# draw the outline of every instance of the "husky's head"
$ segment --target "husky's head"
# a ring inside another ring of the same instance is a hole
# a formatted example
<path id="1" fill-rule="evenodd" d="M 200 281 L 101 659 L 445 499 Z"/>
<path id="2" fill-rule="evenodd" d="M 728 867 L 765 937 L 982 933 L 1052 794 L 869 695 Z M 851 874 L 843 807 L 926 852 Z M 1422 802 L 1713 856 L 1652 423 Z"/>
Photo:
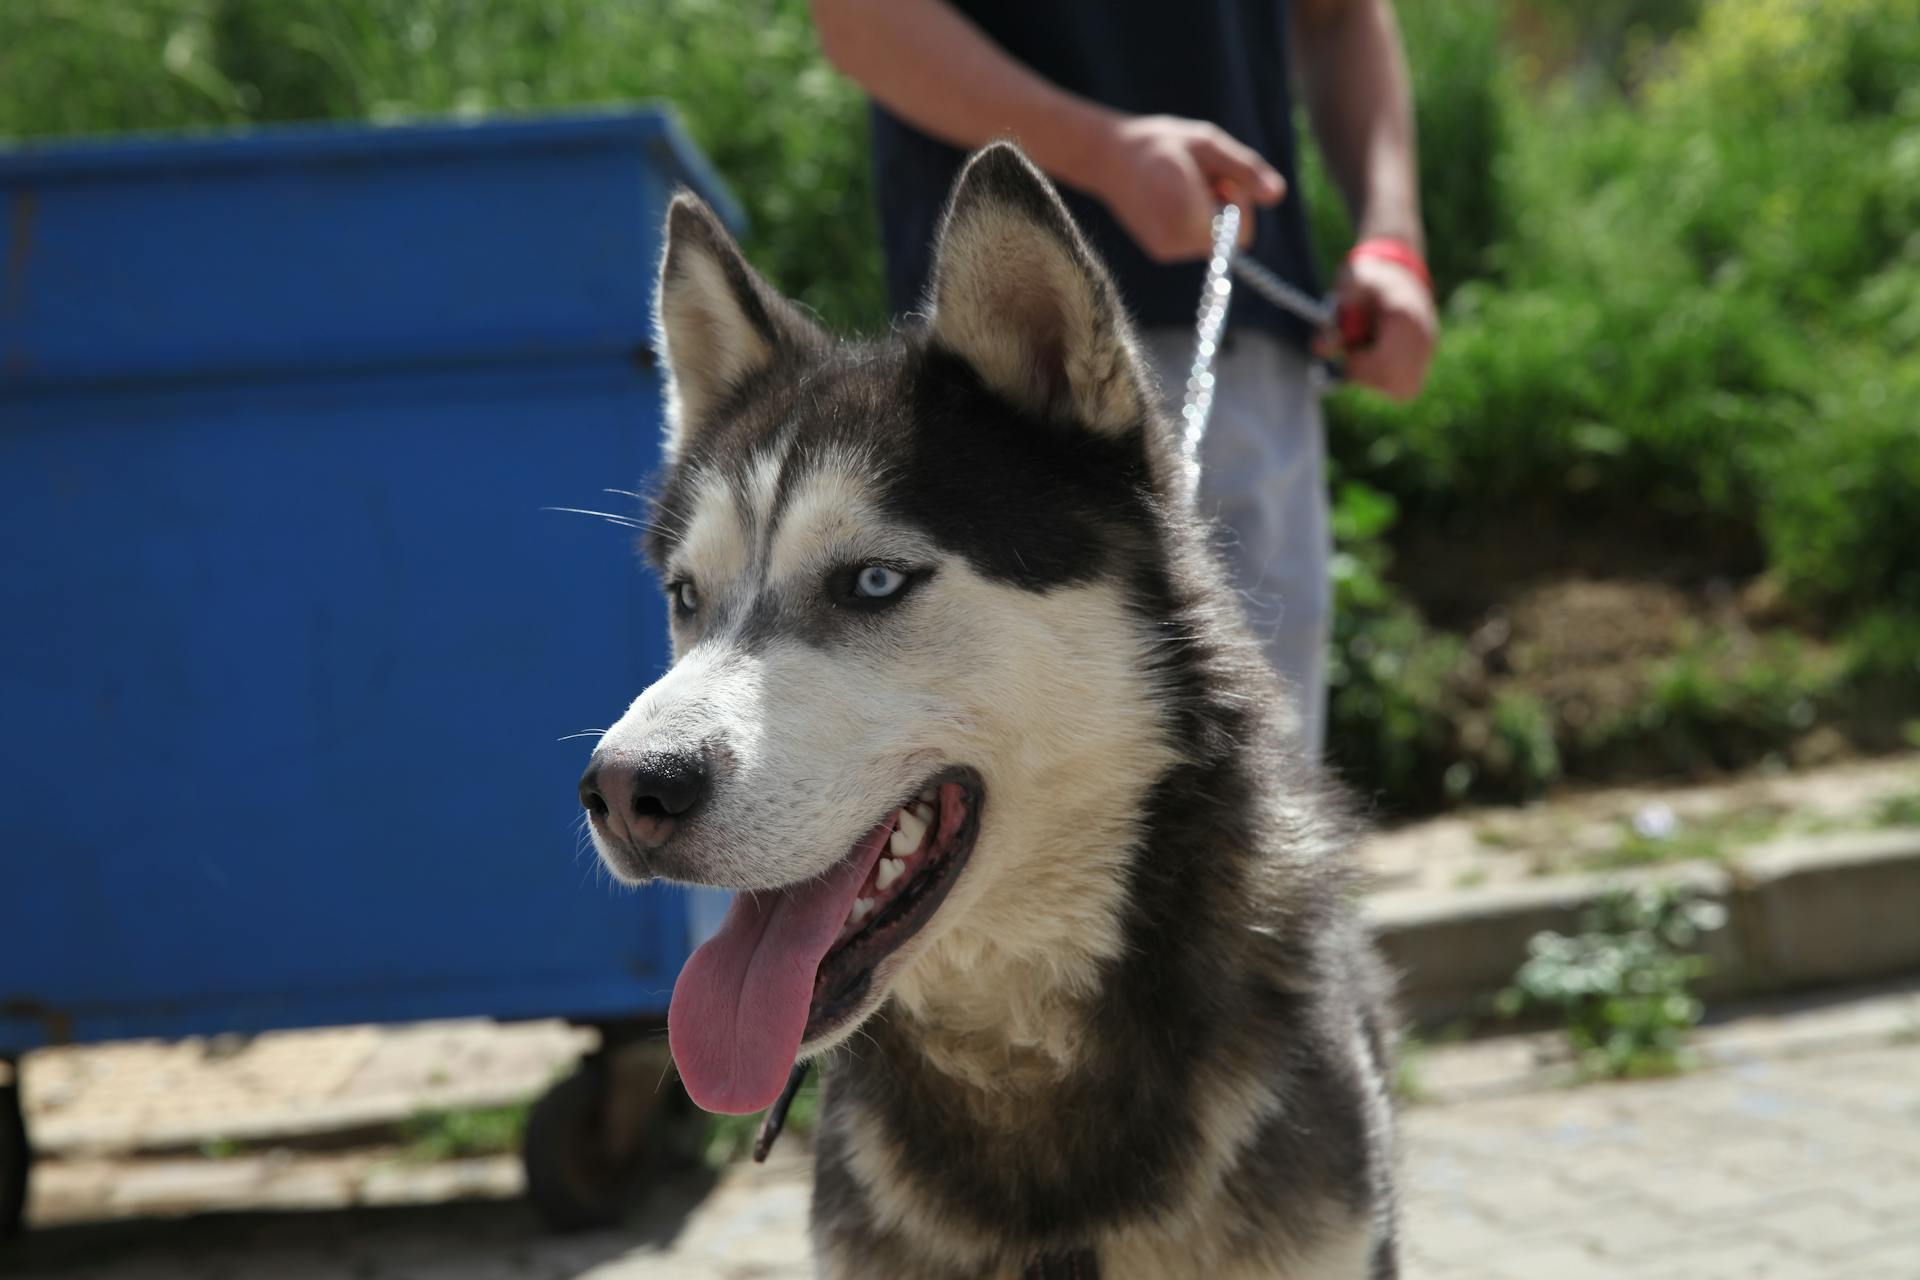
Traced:
<path id="1" fill-rule="evenodd" d="M 922 1011 L 994 958 L 1023 957 L 1060 975 L 1059 955 L 1110 956 L 1118 950 L 1116 895 L 1144 799 L 1175 759 L 1163 650 L 1186 641 L 1165 590 L 1170 522 L 1183 479 L 1114 288 L 1049 185 L 1011 145 L 982 151 L 961 174 L 940 232 L 927 320 L 871 345 L 835 342 L 758 278 L 706 208 L 684 195 L 671 208 L 659 295 L 659 332 L 671 377 L 667 460 L 648 547 L 671 601 L 675 665 L 602 738 L 580 788 L 600 856 L 624 880 L 656 877 L 739 890 L 722 930 L 690 959 L 675 989 L 669 1020 L 674 1055 L 694 1099 L 711 1110 L 753 1111 L 773 1101 L 795 1061 L 843 1040 L 891 995 Z"/>

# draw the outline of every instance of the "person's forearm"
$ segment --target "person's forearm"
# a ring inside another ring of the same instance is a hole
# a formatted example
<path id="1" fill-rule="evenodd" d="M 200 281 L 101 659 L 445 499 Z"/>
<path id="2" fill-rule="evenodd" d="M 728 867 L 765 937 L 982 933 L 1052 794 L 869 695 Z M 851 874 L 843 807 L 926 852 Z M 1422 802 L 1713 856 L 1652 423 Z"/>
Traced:
<path id="1" fill-rule="evenodd" d="M 1296 0 L 1293 10 L 1294 47 L 1308 110 L 1330 173 L 1346 198 L 1359 238 L 1382 236 L 1397 238 L 1424 252 L 1418 190 L 1416 140 L 1409 78 L 1390 0 Z"/>
<path id="2" fill-rule="evenodd" d="M 923 131 L 966 149 L 1000 138 L 1015 139 L 1044 171 L 1073 186 L 1090 191 L 1097 189 L 1102 150 L 1119 118 L 1113 111 L 1061 89 L 1010 57 L 977 27 L 941 0 L 813 0 L 812 9 L 827 58 L 885 107 Z"/>

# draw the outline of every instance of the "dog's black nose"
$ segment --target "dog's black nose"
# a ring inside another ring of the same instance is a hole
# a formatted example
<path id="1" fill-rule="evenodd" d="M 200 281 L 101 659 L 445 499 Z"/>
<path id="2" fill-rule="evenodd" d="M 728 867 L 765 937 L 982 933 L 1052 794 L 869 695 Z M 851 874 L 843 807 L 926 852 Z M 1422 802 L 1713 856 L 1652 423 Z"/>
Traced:
<path id="1" fill-rule="evenodd" d="M 711 772 L 703 755 L 695 752 L 653 752 L 634 760 L 603 760 L 597 752 L 579 783 L 581 804 L 594 821 L 606 824 L 612 832 L 627 834 L 642 845 L 663 844 L 675 823 L 695 811 L 711 792 Z"/>
<path id="2" fill-rule="evenodd" d="M 706 798 L 710 784 L 710 776 L 703 757 L 695 752 L 655 753 L 643 757 L 630 773 L 632 811 L 637 814 L 665 817 L 684 817 Z"/>

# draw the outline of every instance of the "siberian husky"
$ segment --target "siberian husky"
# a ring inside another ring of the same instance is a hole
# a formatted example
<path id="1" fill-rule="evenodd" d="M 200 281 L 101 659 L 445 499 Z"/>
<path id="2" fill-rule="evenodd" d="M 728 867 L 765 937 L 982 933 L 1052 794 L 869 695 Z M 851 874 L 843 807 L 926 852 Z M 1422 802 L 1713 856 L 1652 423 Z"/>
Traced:
<path id="1" fill-rule="evenodd" d="M 898 1280 L 999 1276 L 1390 1278 L 1397 1273 L 1387 983 L 1354 909 L 1346 821 L 1328 784 L 1289 751 L 1290 703 L 1262 659 L 1187 499 L 1191 484 L 1112 283 L 1047 182 L 1013 146 L 1000 144 L 968 162 L 944 215 L 924 318 L 874 342 L 837 341 L 757 277 L 709 210 L 685 194 L 670 208 L 657 322 L 670 382 L 665 457 L 646 546 L 669 595 L 675 663 L 600 740 L 580 788 L 599 856 L 622 881 L 664 879 L 736 890 L 725 924 L 687 962 L 672 996 L 668 1036 L 684 1085 L 703 1108 L 744 1114 L 773 1104 L 798 1059 L 824 1068 L 812 1220 L 823 1275 Z"/>

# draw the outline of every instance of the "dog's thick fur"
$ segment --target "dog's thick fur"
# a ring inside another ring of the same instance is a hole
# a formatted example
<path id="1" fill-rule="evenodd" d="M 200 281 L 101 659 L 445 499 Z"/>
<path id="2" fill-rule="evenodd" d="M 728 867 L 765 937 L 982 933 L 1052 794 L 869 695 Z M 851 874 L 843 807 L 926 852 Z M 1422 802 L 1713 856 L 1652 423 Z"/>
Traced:
<path id="1" fill-rule="evenodd" d="M 879 969 L 858 1025 L 802 1049 L 825 1063 L 813 1231 L 825 1275 L 903 1280 L 1017 1276 L 1045 1255 L 1090 1250 L 1104 1278 L 1393 1277 L 1396 1271 L 1386 983 L 1354 910 L 1345 819 L 1315 769 L 1288 754 L 1289 704 L 1260 656 L 1185 496 L 1190 488 L 1115 290 L 1046 181 L 1010 145 L 976 155 L 960 179 L 940 234 L 929 316 L 875 343 L 835 342 L 753 274 L 716 220 L 689 196 L 672 206 L 660 291 L 660 330 L 671 378 L 667 456 L 647 548 L 666 582 L 695 584 L 699 607 L 675 621 L 676 666 L 605 735 L 595 759 L 627 759 L 668 744 L 714 761 L 712 796 L 657 849 L 595 835 L 615 872 L 765 891 L 820 876 L 934 769 L 971 766 L 984 782 L 978 837 L 970 860 L 932 922 Z M 874 561 L 916 565 L 912 592 L 883 613 L 837 608 L 823 582 Z"/>

